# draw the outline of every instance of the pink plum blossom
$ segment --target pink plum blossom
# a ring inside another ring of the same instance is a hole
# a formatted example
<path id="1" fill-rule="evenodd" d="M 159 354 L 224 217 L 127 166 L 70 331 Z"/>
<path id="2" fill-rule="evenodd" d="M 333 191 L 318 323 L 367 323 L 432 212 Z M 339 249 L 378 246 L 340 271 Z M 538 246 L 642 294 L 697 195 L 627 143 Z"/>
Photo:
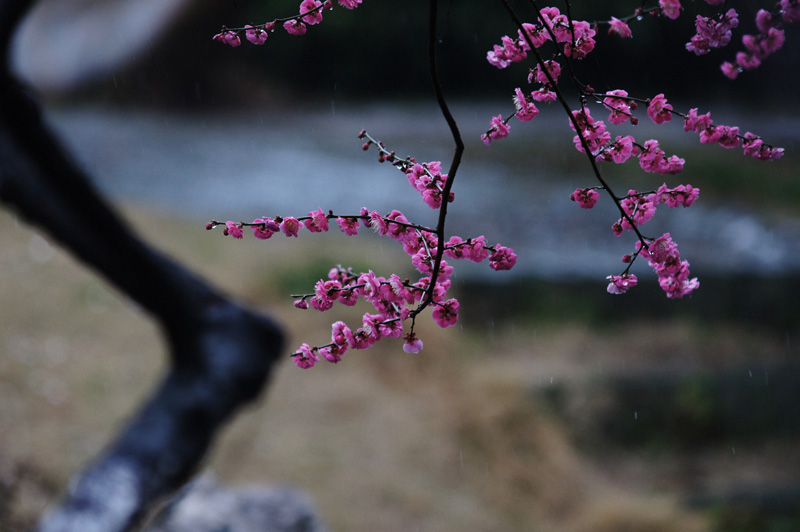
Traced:
<path id="1" fill-rule="evenodd" d="M 524 121 L 529 121 L 536 117 L 539 111 L 533 103 L 528 100 L 520 88 L 516 88 L 513 100 L 516 110 L 516 115 L 519 120 Z"/>
<path id="2" fill-rule="evenodd" d="M 622 294 L 626 292 L 637 285 L 638 281 L 637 277 L 635 275 L 626 273 L 619 276 L 611 275 L 607 277 L 610 282 L 607 288 L 607 292 L 613 294 Z"/>
<path id="3" fill-rule="evenodd" d="M 800 22 L 800 3 L 796 0 L 781 0 L 780 2 L 781 14 L 784 21 L 788 23 Z"/>
<path id="4" fill-rule="evenodd" d="M 680 11 L 684 8 L 682 8 L 679 0 L 659 0 L 661 11 L 664 15 L 671 19 L 677 19 L 680 14 Z"/>
<path id="5" fill-rule="evenodd" d="M 710 117 L 710 112 L 703 115 L 698 115 L 698 108 L 691 108 L 684 120 L 684 131 L 688 132 L 690 131 L 699 132 L 711 126 L 713 122 Z"/>
<path id="6" fill-rule="evenodd" d="M 604 150 L 600 154 L 598 159 L 605 161 L 613 161 L 614 163 L 621 164 L 625 162 L 632 156 L 637 154 L 639 150 L 635 143 L 635 139 L 629 135 L 624 136 L 617 136 L 614 141 L 605 146 Z"/>
<path id="7" fill-rule="evenodd" d="M 603 102 L 606 107 L 611 110 L 609 117 L 609 121 L 615 125 L 619 125 L 630 119 L 632 124 L 636 126 L 637 120 L 632 115 L 632 109 L 636 107 L 632 101 L 625 98 L 629 94 L 624 90 L 613 90 L 607 92 Z"/>
<path id="8" fill-rule="evenodd" d="M 498 244 L 495 246 L 495 250 L 489 257 L 489 266 L 496 271 L 509 270 L 516 264 L 517 256 L 512 249 Z"/>
<path id="9" fill-rule="evenodd" d="M 242 239 L 243 235 L 242 224 L 238 224 L 232 221 L 228 221 L 225 223 L 226 227 L 223 231 L 223 234 L 231 236 L 236 239 Z"/>
<path id="10" fill-rule="evenodd" d="M 304 15 L 302 21 L 310 25 L 315 25 L 321 23 L 323 19 L 322 10 L 322 3 L 317 0 L 303 0 L 300 5 L 300 15 Z"/>
<path id="11" fill-rule="evenodd" d="M 287 217 L 282 219 L 280 226 L 281 231 L 288 237 L 298 237 L 298 231 L 302 225 L 297 218 L 293 217 Z"/>
<path id="12" fill-rule="evenodd" d="M 257 45 L 261 45 L 265 44 L 268 36 L 267 32 L 260 28 L 254 27 L 250 25 L 245 25 L 245 35 L 248 41 L 253 44 Z"/>
<path id="13" fill-rule="evenodd" d="M 269 239 L 272 235 L 280 230 L 280 226 L 275 221 L 267 217 L 262 218 L 258 218 L 253 221 L 253 232 L 255 237 L 262 240 Z"/>
<path id="14" fill-rule="evenodd" d="M 304 35 L 307 31 L 307 27 L 304 23 L 299 21 L 295 19 L 292 19 L 285 22 L 283 26 L 288 33 L 292 35 L 299 36 Z"/>
<path id="15" fill-rule="evenodd" d="M 480 137 L 487 146 L 490 145 L 493 139 L 500 139 L 508 136 L 510 128 L 503 120 L 502 115 L 494 116 L 490 121 L 490 129 Z"/>
<path id="16" fill-rule="evenodd" d="M 584 188 L 582 189 L 577 189 L 570 195 L 570 199 L 578 203 L 581 208 L 586 209 L 590 209 L 594 207 L 599 199 L 599 195 L 596 190 L 588 188 Z"/>
<path id="17" fill-rule="evenodd" d="M 304 226 L 311 232 L 317 233 L 318 232 L 327 232 L 329 228 L 328 220 L 326 214 L 319 207 L 317 211 L 313 211 L 308 213 L 309 218 L 304 221 Z"/>
<path id="18" fill-rule="evenodd" d="M 358 218 L 350 217 L 343 217 L 339 216 L 341 217 L 337 217 L 336 222 L 342 232 L 349 236 L 355 236 L 358 232 L 359 222 Z"/>
<path id="19" fill-rule="evenodd" d="M 668 103 L 663 93 L 653 97 L 648 105 L 647 114 L 656 124 L 661 124 L 670 121 L 672 118 L 672 105 Z"/>
<path id="20" fill-rule="evenodd" d="M 612 16 L 609 22 L 609 34 L 614 34 L 622 38 L 628 38 L 632 37 L 632 32 L 630 28 L 627 23 L 617 18 Z"/>
<path id="21" fill-rule="evenodd" d="M 241 45 L 241 41 L 239 37 L 235 31 L 228 30 L 223 27 L 222 31 L 212 37 L 213 40 L 228 45 L 232 47 L 237 47 Z"/>
<path id="22" fill-rule="evenodd" d="M 440 327 L 445 328 L 452 326 L 457 322 L 458 316 L 459 302 L 455 299 L 448 299 L 445 303 L 437 305 L 433 311 L 432 315 L 434 320 Z"/>
<path id="23" fill-rule="evenodd" d="M 294 361 L 297 366 L 302 369 L 312 368 L 319 359 L 316 348 L 310 347 L 307 343 L 303 343 L 294 357 Z"/>
<path id="24" fill-rule="evenodd" d="M 419 353 L 423 348 L 423 342 L 417 337 L 415 333 L 409 333 L 403 337 L 405 341 L 403 346 L 403 350 L 407 353 Z"/>

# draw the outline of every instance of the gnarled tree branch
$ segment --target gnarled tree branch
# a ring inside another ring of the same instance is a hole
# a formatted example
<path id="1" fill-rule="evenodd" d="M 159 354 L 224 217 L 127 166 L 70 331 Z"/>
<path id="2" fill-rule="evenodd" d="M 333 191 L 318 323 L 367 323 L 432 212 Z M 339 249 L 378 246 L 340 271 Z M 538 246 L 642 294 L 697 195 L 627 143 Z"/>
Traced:
<path id="1" fill-rule="evenodd" d="M 226 297 L 184 267 L 150 247 L 132 232 L 96 191 L 44 121 L 30 92 L 8 70 L 8 50 L 13 31 L 32 2 L 25 0 L 0 0 L 0 155 L 0 200 L 42 229 L 148 311 L 162 327 L 171 352 L 171 368 L 155 392 L 108 449 L 75 479 L 62 503 L 38 525 L 41 532 L 113 532 L 131 530 L 157 501 L 178 489 L 195 470 L 224 422 L 241 406 L 257 397 L 284 346 L 280 329 L 268 318 L 254 313 Z"/>

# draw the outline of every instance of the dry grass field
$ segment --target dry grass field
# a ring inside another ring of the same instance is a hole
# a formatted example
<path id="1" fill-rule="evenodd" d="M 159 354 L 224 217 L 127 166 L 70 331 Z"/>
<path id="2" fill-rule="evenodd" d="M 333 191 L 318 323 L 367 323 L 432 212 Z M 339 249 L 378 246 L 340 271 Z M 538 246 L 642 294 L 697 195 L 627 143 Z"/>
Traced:
<path id="1" fill-rule="evenodd" d="M 308 491 L 332 531 L 364 532 L 539 531 L 580 532 L 692 532 L 719 528 L 712 512 L 685 504 L 688 493 L 762 482 L 790 482 L 797 465 L 791 440 L 732 442 L 726 439 L 678 450 L 608 443 L 600 432 L 578 435 L 568 421 L 596 411 L 606 395 L 582 395 L 576 391 L 559 401 L 547 400 L 549 392 L 578 389 L 607 375 L 634 376 L 654 371 L 709 370 L 781 360 L 798 352 L 785 336 L 727 327 L 701 328 L 680 319 L 626 320 L 613 327 L 596 327 L 567 317 L 537 323 L 521 308 L 517 319 L 493 321 L 478 308 L 458 326 L 444 331 L 423 322 L 420 332 L 426 347 L 420 355 L 405 355 L 399 342 L 388 341 L 368 352 L 352 352 L 338 365 L 324 364 L 304 372 L 285 360 L 261 401 L 234 420 L 218 441 L 206 466 L 229 484 L 275 483 L 292 485 Z M 158 330 L 137 307 L 8 212 L 0 214 L 0 487 L 0 529 L 15 530 L 36 518 L 62 491 L 70 476 L 98 452 L 154 384 L 165 361 Z M 332 319 L 358 320 L 357 314 L 323 314 L 294 310 L 287 295 L 298 282 L 324 274 L 333 262 L 353 260 L 385 273 L 402 257 L 378 241 L 307 235 L 304 240 L 236 241 L 203 231 L 204 220 L 178 220 L 137 207 L 125 213 L 146 238 L 226 290 L 277 316 L 291 334 L 290 347 L 326 338 Z M 632 406 L 621 415 L 631 419 L 646 415 Z M 361 246 L 373 246 L 368 263 Z"/>

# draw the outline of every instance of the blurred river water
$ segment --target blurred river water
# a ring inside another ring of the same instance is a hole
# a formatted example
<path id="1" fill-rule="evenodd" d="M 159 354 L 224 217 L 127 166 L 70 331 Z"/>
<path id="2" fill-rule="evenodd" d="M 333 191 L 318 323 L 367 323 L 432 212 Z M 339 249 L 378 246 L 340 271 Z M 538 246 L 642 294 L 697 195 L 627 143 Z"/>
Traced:
<path id="1" fill-rule="evenodd" d="M 364 128 L 401 156 L 412 155 L 420 161 L 441 160 L 445 168 L 452 157 L 452 140 L 437 108 L 429 105 L 379 104 L 341 108 L 332 101 L 328 109 L 249 110 L 233 114 L 216 111 L 205 115 L 129 109 L 108 109 L 101 106 L 56 108 L 48 112 L 50 120 L 105 193 L 118 203 L 139 204 L 198 220 L 198 231 L 209 219 L 247 221 L 260 216 L 300 216 L 319 207 L 339 214 L 358 213 L 362 206 L 383 212 L 399 208 L 410 220 L 433 227 L 437 213 L 426 206 L 401 173 L 387 164 L 379 165 L 375 149 L 363 153 L 357 134 Z M 458 274 L 500 281 L 522 275 L 565 280 L 603 277 L 622 272 L 621 255 L 632 252 L 635 241 L 631 233 L 615 238 L 609 226 L 619 217 L 605 196 L 595 209 L 586 212 L 568 199 L 576 187 L 594 186 L 594 178 L 583 156 L 572 149 L 572 134 L 558 111 L 549 109 L 529 124 L 513 123 L 512 136 L 486 148 L 479 139 L 491 116 L 509 107 L 504 103 L 493 106 L 457 103 L 453 109 L 468 148 L 454 185 L 455 201 L 449 209 L 448 233 L 468 237 L 483 234 L 491 244 L 498 242 L 514 248 L 520 257 L 516 269 L 500 277 L 483 265 L 461 267 Z M 703 193 L 692 208 L 668 210 L 664 205 L 643 232 L 651 237 L 670 231 L 694 274 L 792 275 L 800 271 L 800 215 L 777 218 L 740 203 L 733 206 Z M 698 142 L 675 124 L 651 132 L 655 137 L 679 146 Z M 670 186 L 692 181 L 690 177 L 646 174 L 640 190 L 657 187 L 666 177 Z M 743 157 L 739 151 L 703 146 L 720 157 Z M 637 127 L 637 137 L 649 132 L 645 123 Z M 634 273 L 649 275 L 644 265 Z"/>

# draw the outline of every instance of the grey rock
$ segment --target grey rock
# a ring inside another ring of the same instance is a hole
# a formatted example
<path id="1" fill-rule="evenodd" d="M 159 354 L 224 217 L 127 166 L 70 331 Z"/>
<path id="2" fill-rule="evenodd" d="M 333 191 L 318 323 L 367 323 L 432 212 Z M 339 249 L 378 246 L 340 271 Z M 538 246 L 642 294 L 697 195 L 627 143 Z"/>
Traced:
<path id="1" fill-rule="evenodd" d="M 302 493 L 289 487 L 260 485 L 245 487 L 230 487 L 222 485 L 210 474 L 204 474 L 184 488 L 145 531 L 150 532 L 322 532 L 326 530 L 319 519 L 309 499 Z"/>

